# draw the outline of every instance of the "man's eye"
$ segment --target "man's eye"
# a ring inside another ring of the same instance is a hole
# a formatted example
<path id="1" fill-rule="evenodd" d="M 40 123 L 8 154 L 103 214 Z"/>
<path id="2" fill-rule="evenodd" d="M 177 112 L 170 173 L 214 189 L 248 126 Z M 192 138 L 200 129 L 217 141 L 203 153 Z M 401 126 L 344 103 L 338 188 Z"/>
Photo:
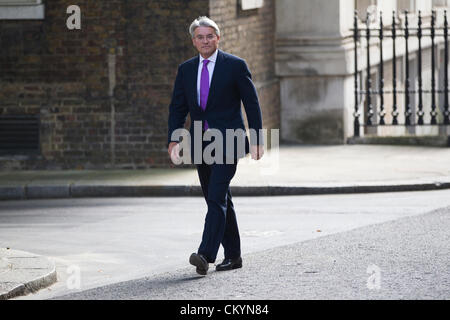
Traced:
<path id="1" fill-rule="evenodd" d="M 214 39 L 214 35 L 208 35 L 207 34 L 206 39 L 210 40 Z M 206 37 L 202 36 L 197 36 L 197 40 L 201 41 L 202 40 Z"/>

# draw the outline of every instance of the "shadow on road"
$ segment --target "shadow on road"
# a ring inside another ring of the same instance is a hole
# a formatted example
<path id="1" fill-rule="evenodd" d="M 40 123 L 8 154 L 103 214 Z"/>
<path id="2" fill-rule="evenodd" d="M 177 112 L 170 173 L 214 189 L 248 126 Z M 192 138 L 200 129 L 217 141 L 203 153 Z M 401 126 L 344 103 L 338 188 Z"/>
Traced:
<path id="1" fill-rule="evenodd" d="M 178 276 L 174 277 L 173 273 L 169 274 L 163 274 L 159 275 L 155 278 L 151 278 L 147 277 L 95 288 L 53 298 L 52 300 L 104 300 L 107 295 L 106 299 L 119 300 L 124 300 L 145 299 L 153 290 L 169 290 L 178 286 L 183 286 L 187 283 L 197 281 L 206 280 L 207 276 L 198 275 L 189 271 L 182 270 Z M 123 288 L 131 288 L 131 290 L 120 290 Z"/>

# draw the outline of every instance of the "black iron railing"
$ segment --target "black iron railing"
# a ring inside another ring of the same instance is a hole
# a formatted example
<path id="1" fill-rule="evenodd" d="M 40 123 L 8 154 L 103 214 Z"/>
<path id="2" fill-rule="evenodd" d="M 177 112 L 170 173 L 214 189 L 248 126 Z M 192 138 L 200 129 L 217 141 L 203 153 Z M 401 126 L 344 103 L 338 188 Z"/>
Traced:
<path id="1" fill-rule="evenodd" d="M 365 96 L 366 107 L 362 126 L 393 125 L 403 125 L 407 126 L 424 125 L 450 125 L 448 78 L 448 29 L 447 12 L 444 10 L 444 23 L 442 27 L 436 27 L 436 13 L 433 9 L 430 25 L 426 27 L 422 26 L 422 16 L 419 10 L 417 20 L 417 27 L 410 27 L 408 19 L 408 12 L 405 11 L 403 26 L 399 25 L 395 10 L 393 13 L 391 26 L 387 27 L 383 24 L 382 12 L 380 12 L 379 19 L 375 24 L 370 24 L 371 16 L 367 13 L 365 27 L 359 28 L 357 11 L 355 11 L 353 32 L 354 44 L 354 97 L 355 101 L 354 118 L 354 133 L 356 137 L 360 136 L 360 109 L 359 97 Z M 431 38 L 431 90 L 423 89 L 422 64 L 422 40 L 425 36 Z M 385 38 L 392 38 L 392 90 L 385 90 L 383 50 L 383 43 Z M 436 50 L 436 37 L 444 37 L 444 88 L 436 88 L 436 65 L 435 56 Z M 411 37 L 416 37 L 418 42 L 417 57 L 417 76 L 418 86 L 417 90 L 411 90 L 409 69 L 409 43 Z M 378 89 L 373 88 L 371 77 L 370 50 L 372 38 L 378 38 L 379 48 Z M 396 45 L 397 41 L 404 41 L 405 47 L 404 59 L 405 63 L 404 84 L 404 90 L 397 88 L 397 59 Z M 366 72 L 365 89 L 359 88 L 358 81 L 358 43 L 361 48 L 366 47 Z M 431 102 L 429 114 L 430 118 L 429 123 L 425 123 L 424 117 L 425 115 L 423 99 L 423 94 L 431 94 Z M 392 110 L 390 110 L 392 119 L 389 124 L 386 119 L 385 99 L 384 94 L 392 94 Z M 404 123 L 399 123 L 399 107 L 397 98 L 399 94 L 404 94 Z M 436 104 L 436 94 L 443 94 L 444 98 L 442 114 L 442 122 L 438 124 L 438 115 L 439 109 Z M 377 116 L 372 101 L 373 97 L 379 95 L 379 100 Z M 411 106 L 411 94 L 417 94 L 418 106 Z M 361 40 L 365 38 L 365 43 Z M 415 112 L 416 117 L 412 117 Z"/>

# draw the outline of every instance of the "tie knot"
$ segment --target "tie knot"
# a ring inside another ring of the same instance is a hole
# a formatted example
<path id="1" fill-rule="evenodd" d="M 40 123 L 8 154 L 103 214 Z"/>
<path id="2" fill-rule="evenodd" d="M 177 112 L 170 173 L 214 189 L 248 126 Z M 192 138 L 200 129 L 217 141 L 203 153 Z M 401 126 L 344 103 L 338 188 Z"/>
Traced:
<path id="1" fill-rule="evenodd" d="M 204 66 L 208 66 L 207 65 L 210 61 L 206 59 L 204 60 L 203 61 Z"/>

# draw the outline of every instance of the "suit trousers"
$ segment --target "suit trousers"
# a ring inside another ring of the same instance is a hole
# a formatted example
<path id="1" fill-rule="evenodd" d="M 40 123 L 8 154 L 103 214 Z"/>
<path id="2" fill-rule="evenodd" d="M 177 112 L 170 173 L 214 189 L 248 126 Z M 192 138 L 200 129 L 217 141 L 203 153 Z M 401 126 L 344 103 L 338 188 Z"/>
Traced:
<path id="1" fill-rule="evenodd" d="M 211 164 L 207 164 L 202 161 L 202 164 L 197 164 L 196 166 L 204 197 L 206 201 L 208 210 L 206 215 L 201 243 L 198 249 L 198 254 L 204 255 L 207 259 L 209 263 L 214 263 L 221 243 L 223 245 L 225 258 L 235 259 L 241 255 L 240 244 L 240 239 L 235 210 L 232 200 L 232 196 L 230 188 L 230 183 L 236 172 L 238 160 L 233 164 L 219 164 L 215 163 Z"/>

